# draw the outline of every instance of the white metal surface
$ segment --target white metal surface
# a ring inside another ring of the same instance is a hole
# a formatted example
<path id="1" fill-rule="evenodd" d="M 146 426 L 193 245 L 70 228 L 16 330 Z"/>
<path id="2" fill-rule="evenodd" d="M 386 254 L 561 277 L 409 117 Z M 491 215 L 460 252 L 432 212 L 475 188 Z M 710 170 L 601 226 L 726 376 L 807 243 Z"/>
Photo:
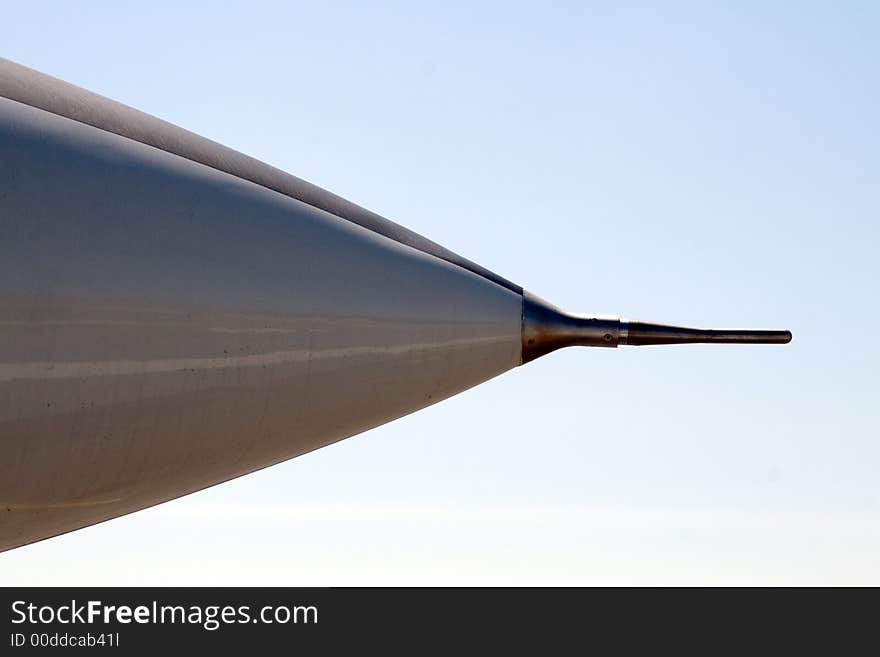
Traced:
<path id="1" fill-rule="evenodd" d="M 460 392 L 521 363 L 521 296 L 478 275 L 261 186 L 134 141 L 0 97 L 0 551 L 127 513 L 231 478 L 340 440 Z"/>

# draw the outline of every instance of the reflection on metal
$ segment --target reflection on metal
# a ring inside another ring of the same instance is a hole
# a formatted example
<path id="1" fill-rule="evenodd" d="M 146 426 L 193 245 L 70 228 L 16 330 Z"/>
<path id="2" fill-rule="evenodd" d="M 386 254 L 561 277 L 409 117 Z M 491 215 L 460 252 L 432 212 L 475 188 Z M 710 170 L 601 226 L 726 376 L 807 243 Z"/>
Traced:
<path id="1" fill-rule="evenodd" d="M 357 206 L 214 143 L 109 100 L 0 60 L 0 552 L 167 501 L 339 441 L 440 401 L 560 347 L 693 342 L 788 342 L 789 332 L 705 331 L 566 314 L 499 276 Z"/>
<path id="2" fill-rule="evenodd" d="M 642 346 L 651 345 L 709 343 L 764 344 L 785 344 L 791 341 L 791 332 L 786 330 L 744 329 L 703 329 L 625 320 L 609 316 L 584 316 L 571 314 L 561 310 L 525 290 L 523 294 L 522 356 L 523 364 L 560 348 L 572 346 L 615 347 L 622 345 Z"/>
<path id="3" fill-rule="evenodd" d="M 616 347 L 620 338 L 620 322 L 618 318 L 609 316 L 578 316 L 564 312 L 540 298 L 528 292 L 523 293 L 522 362 L 526 363 L 557 349 L 570 346 Z"/>

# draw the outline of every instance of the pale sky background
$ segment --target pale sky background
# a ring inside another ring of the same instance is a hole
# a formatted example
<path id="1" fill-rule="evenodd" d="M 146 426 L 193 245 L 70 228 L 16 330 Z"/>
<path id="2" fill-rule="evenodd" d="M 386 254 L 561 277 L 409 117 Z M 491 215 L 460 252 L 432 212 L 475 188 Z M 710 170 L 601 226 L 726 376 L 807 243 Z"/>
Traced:
<path id="1" fill-rule="evenodd" d="M 0 584 L 190 585 L 510 584 L 880 584 L 880 313 L 877 296 L 880 279 L 880 2 L 417 3 L 159 2 L 30 2 L 3 2 L 0 55 L 132 105 L 310 180 L 418 231 L 568 309 L 698 325 L 790 327 L 796 339 L 787 347 L 700 346 L 561 351 L 414 415 L 292 461 L 149 510 L 0 555 Z"/>

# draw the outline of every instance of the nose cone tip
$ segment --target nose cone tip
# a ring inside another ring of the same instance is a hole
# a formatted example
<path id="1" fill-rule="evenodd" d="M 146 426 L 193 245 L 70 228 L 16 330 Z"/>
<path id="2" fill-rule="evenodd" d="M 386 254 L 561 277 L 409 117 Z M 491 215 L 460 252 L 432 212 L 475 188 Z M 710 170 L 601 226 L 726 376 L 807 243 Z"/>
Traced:
<path id="1" fill-rule="evenodd" d="M 522 345 L 522 362 L 527 362 L 559 348 L 571 346 L 615 347 L 619 345 L 639 346 L 706 343 L 713 344 L 787 344 L 792 340 L 792 331 L 779 329 L 729 329 L 697 328 L 647 322 L 621 320 L 615 317 L 574 315 L 565 312 L 534 295 L 524 291 L 523 300 Z"/>

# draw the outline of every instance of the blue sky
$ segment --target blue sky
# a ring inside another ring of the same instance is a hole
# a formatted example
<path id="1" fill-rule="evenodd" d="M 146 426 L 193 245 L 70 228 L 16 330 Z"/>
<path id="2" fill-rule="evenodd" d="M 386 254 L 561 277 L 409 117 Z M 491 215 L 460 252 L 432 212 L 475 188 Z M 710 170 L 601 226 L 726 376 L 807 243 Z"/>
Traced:
<path id="1" fill-rule="evenodd" d="M 559 352 L 402 420 L 315 453 L 175 502 L 0 556 L 0 583 L 201 584 L 491 583 L 496 584 L 735 583 L 880 584 L 880 431 L 878 427 L 880 183 L 880 5 L 868 2 L 628 3 L 176 3 L 28 3 L 5 6 L 2 55 L 149 112 L 310 180 L 422 233 L 569 310 L 700 325 L 785 327 L 796 337 L 788 347 L 677 347 Z"/>

